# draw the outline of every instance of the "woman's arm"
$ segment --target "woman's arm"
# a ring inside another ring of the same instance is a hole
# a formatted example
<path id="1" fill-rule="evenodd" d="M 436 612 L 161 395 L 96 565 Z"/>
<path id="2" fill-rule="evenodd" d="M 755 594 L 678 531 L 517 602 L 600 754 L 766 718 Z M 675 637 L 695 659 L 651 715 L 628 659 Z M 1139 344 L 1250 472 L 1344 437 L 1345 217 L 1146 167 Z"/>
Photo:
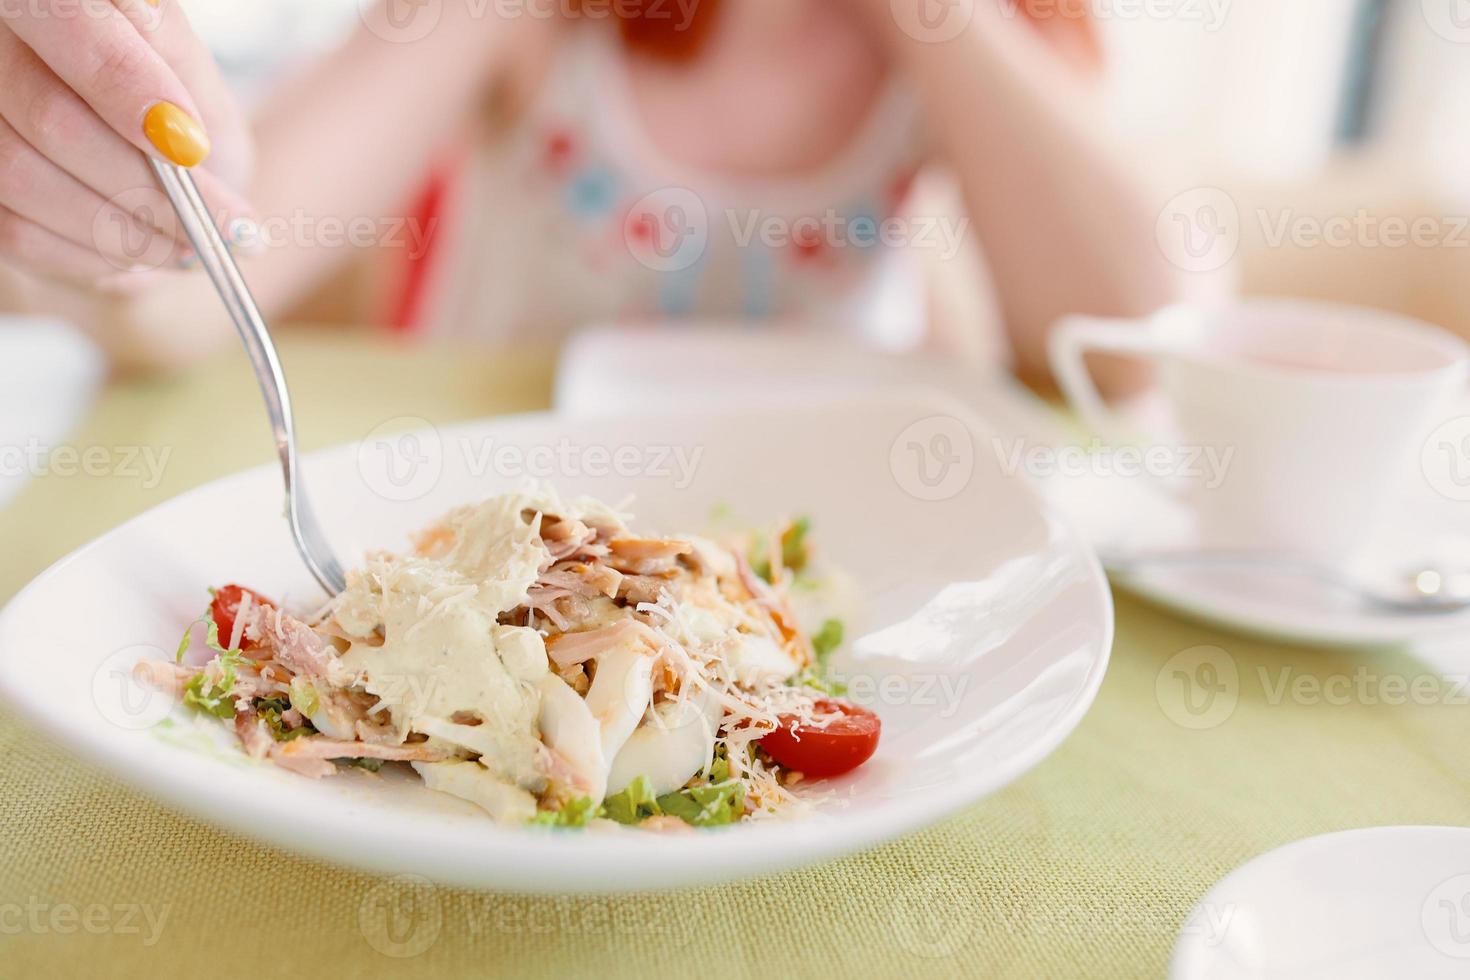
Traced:
<path id="1" fill-rule="evenodd" d="M 1084 83 L 1099 56 L 1088 23 L 1066 15 L 1067 3 L 1049 4 L 1054 20 L 1031 23 L 1023 12 L 1026 0 L 975 0 L 973 14 L 964 26 L 933 27 L 940 15 L 962 16 L 968 4 L 921 0 L 867 0 L 899 67 L 919 90 L 938 150 L 956 172 L 974 230 L 983 245 L 1020 372 L 1031 379 L 1047 376 L 1046 334 L 1059 317 L 1074 313 L 1127 316 L 1148 313 L 1179 298 L 1183 279 L 1156 244 L 1156 215 L 1141 168 L 1103 138 L 1095 123 L 1102 115 Z M 1110 381 L 1122 381 L 1114 364 Z"/>
<path id="2" fill-rule="evenodd" d="M 546 20 L 496 17 L 497 5 L 447 0 L 442 4 L 392 4 L 398 13 L 439 17 L 429 32 L 412 40 L 412 23 L 371 16 L 341 48 L 283 86 L 255 115 L 257 164 L 249 195 L 262 227 L 261 246 L 239 258 L 243 272 L 267 317 L 286 309 L 350 258 L 354 245 L 344 240 L 343 229 L 386 228 L 401 212 L 436 154 L 467 123 L 532 32 L 548 27 Z M 88 327 L 123 367 L 180 366 L 228 341 L 232 328 L 203 273 L 159 269 L 149 273 L 120 273 L 99 290 L 53 297 L 49 305 Z"/>

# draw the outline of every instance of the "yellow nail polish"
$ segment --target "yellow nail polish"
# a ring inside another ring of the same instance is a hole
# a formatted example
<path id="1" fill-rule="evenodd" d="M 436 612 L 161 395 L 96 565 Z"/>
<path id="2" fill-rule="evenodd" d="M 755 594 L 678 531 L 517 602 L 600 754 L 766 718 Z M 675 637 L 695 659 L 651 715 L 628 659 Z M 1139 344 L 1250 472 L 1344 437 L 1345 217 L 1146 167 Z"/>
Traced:
<path id="1" fill-rule="evenodd" d="M 164 157 L 181 166 L 192 167 L 200 163 L 208 156 L 210 149 L 209 140 L 201 125 L 187 113 L 171 102 L 159 102 L 150 108 L 145 117 L 143 127 L 145 135 Z"/>

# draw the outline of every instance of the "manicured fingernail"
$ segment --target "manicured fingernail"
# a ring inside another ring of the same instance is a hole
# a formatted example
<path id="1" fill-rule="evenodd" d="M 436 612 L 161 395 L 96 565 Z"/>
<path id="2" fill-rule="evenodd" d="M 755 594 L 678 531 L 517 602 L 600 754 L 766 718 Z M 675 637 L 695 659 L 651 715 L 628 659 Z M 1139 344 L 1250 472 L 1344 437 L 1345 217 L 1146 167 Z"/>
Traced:
<path id="1" fill-rule="evenodd" d="M 183 167 L 192 167 L 200 163 L 208 156 L 210 149 L 209 140 L 201 125 L 188 114 L 177 106 L 169 102 L 159 102 L 150 108 L 145 116 L 143 128 L 146 136 L 164 157 Z"/>

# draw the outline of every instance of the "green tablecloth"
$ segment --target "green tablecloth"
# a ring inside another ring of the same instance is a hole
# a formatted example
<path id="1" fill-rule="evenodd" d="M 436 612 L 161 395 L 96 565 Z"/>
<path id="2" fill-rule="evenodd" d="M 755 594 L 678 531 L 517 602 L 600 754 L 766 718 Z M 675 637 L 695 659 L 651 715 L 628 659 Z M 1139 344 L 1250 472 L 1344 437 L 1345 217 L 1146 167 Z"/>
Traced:
<path id="1" fill-rule="evenodd" d="M 1194 900 L 1228 870 L 1272 847 L 1325 831 L 1394 823 L 1463 823 L 1470 814 L 1465 744 L 1470 722 L 1463 695 L 1402 654 L 1321 652 L 1264 644 L 1195 625 L 1119 595 L 1117 644 L 1101 696 L 1079 729 L 1055 755 L 1009 789 L 925 833 L 816 869 L 685 894 L 618 898 L 522 898 L 474 893 L 342 870 L 249 843 L 173 813 L 49 745 L 14 718 L 0 717 L 0 976 L 311 976 L 668 976 L 695 971 L 726 977 L 815 976 L 1159 976 Z M 252 380 L 237 355 L 182 379 L 113 385 L 67 444 L 118 452 L 132 446 L 170 452 L 161 482 L 148 488 L 146 475 L 44 475 L 0 515 L 0 598 L 8 597 L 48 563 L 133 513 L 208 479 L 272 457 Z M 305 443 L 314 447 L 360 437 L 393 416 L 420 416 L 437 423 L 546 405 L 552 358 L 401 347 L 368 336 L 295 333 L 283 345 Z"/>

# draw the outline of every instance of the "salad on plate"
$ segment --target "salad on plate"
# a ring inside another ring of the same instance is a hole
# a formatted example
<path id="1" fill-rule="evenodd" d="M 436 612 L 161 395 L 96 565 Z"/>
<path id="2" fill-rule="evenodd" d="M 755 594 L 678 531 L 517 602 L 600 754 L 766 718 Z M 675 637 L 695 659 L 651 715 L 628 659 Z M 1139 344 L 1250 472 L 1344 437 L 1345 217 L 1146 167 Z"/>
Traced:
<path id="1" fill-rule="evenodd" d="M 410 766 L 429 788 L 473 802 L 503 823 L 576 827 L 614 823 L 670 831 L 803 814 L 813 799 L 793 787 L 849 772 L 873 756 L 881 731 L 877 715 L 845 700 L 826 674 L 827 657 L 841 642 L 841 621 L 797 614 L 802 593 L 816 589 L 807 521 L 788 521 L 767 532 L 725 536 L 645 536 L 630 529 L 627 515 L 589 498 L 564 500 L 548 489 L 533 488 L 458 508 L 415 536 L 409 553 L 372 555 L 325 607 L 298 617 L 254 589 L 231 584 L 214 590 L 208 611 L 186 632 L 175 662 L 141 661 L 137 675 L 233 729 L 245 754 L 312 778 L 354 767 L 376 771 L 386 764 Z"/>

